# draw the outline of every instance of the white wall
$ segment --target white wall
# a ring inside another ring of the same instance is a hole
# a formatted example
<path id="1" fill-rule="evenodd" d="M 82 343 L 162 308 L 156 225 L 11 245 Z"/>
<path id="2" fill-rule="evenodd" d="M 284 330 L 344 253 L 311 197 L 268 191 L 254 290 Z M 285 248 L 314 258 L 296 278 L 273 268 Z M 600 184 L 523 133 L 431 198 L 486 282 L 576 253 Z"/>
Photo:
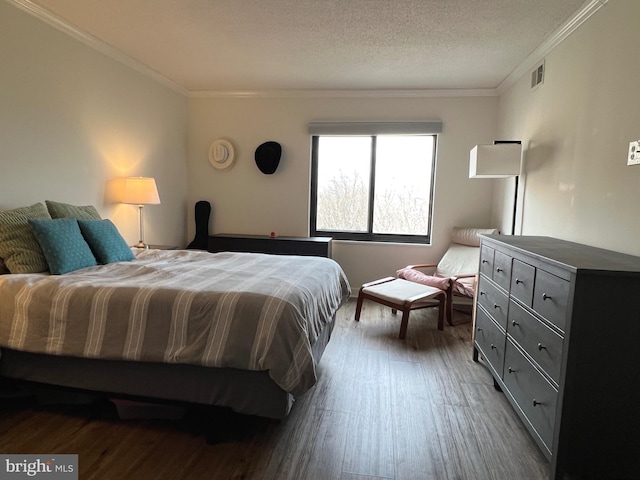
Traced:
<path id="1" fill-rule="evenodd" d="M 334 242 L 333 257 L 341 264 L 354 288 L 367 281 L 395 273 L 396 269 L 410 263 L 437 261 L 445 249 L 453 226 L 485 226 L 490 222 L 493 180 L 468 180 L 469 151 L 476 143 L 489 143 L 494 140 L 497 122 L 497 97 L 433 98 L 390 98 L 313 96 L 301 94 L 297 96 L 266 97 L 195 97 L 190 99 L 189 116 L 189 204 L 205 199 L 212 203 L 211 233 L 237 233 L 267 235 L 273 230 L 279 235 L 308 236 L 309 208 L 310 159 L 311 141 L 306 129 L 310 121 L 391 121 L 442 120 L 445 128 L 439 138 L 436 177 L 433 246 L 365 243 L 361 242 Z M 269 140 L 279 141 L 284 150 L 278 171 L 272 175 L 264 175 L 255 167 L 254 150 L 262 143 Z M 208 146 L 217 138 L 226 138 L 235 145 L 237 162 L 228 170 L 216 170 L 208 164 Z M 189 231 L 194 232 L 193 219 L 189 218 Z"/>
<path id="2" fill-rule="evenodd" d="M 437 261 L 447 245 L 451 228 L 456 225 L 485 226 L 490 223 L 493 180 L 468 180 L 468 153 L 473 144 L 490 142 L 496 138 L 498 97 L 427 98 L 372 97 L 367 93 L 338 97 L 285 94 L 279 97 L 193 97 L 189 99 L 100 53 L 6 3 L 0 1 L 0 164 L 0 209 L 16 207 L 50 199 L 74 204 L 95 204 L 103 215 L 113 219 L 130 243 L 138 239 L 135 207 L 113 203 L 110 187 L 115 178 L 131 175 L 155 176 L 163 204 L 146 208 L 146 241 L 184 245 L 193 236 L 193 204 L 201 198 L 212 202 L 211 232 L 293 235 L 308 235 L 310 156 L 309 122 L 322 120 L 387 121 L 442 120 L 445 132 L 439 137 L 432 246 L 341 242 L 334 245 L 334 258 L 341 263 L 355 289 L 363 282 L 394 273 L 396 269 L 409 263 Z M 252 157 L 256 147 L 266 140 L 276 140 L 283 145 L 283 157 L 277 173 L 268 177 L 259 172 Z M 230 171 L 215 170 L 207 162 L 207 149 L 216 138 L 229 138 L 236 147 L 237 162 Z"/>
<path id="3" fill-rule="evenodd" d="M 499 133 L 504 137 L 523 139 L 524 150 L 524 202 L 522 214 L 522 233 L 557 237 L 640 256 L 640 214 L 637 208 L 640 183 L 640 166 L 626 166 L 628 141 L 640 139 L 640 64 L 638 60 L 640 4 L 637 0 L 611 0 L 584 24 L 546 57 L 546 73 L 544 84 L 533 90 L 529 89 L 529 79 L 527 74 L 499 99 Z M 496 188 L 495 206 L 509 208 L 509 195 Z M 502 210 L 496 207 L 496 218 L 500 217 Z"/>
<path id="4" fill-rule="evenodd" d="M 156 177 L 162 205 L 146 207 L 146 239 L 149 243 L 184 244 L 186 240 L 187 187 L 186 156 L 187 101 L 185 97 L 92 49 L 8 4 L 0 2 L 0 210 L 27 205 L 47 199 L 83 205 L 94 204 L 104 217 L 113 219 L 127 240 L 133 243 L 139 238 L 136 207 L 113 203 L 109 188 L 114 178 L 132 175 Z"/>

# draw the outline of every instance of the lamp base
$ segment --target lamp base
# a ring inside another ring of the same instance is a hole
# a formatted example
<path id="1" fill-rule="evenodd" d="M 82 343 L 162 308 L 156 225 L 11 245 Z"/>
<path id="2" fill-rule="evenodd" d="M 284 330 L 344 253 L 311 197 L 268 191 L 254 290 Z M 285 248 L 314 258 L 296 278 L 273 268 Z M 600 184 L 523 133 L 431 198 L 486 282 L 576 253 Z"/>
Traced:
<path id="1" fill-rule="evenodd" d="M 150 248 L 149 245 L 144 243 L 145 242 L 139 241 L 135 246 L 134 244 L 134 248 L 148 249 Z"/>

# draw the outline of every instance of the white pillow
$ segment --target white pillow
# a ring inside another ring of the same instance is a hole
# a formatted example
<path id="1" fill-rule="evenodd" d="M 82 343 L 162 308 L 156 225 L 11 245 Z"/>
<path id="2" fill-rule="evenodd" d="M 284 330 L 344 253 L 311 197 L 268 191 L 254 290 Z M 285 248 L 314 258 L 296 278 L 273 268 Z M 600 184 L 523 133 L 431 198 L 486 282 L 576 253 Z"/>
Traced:
<path id="1" fill-rule="evenodd" d="M 494 228 L 480 228 L 458 227 L 454 227 L 452 233 L 451 242 L 459 244 L 478 247 L 480 244 L 480 239 L 479 235 L 483 235 L 500 234 L 499 230 Z"/>

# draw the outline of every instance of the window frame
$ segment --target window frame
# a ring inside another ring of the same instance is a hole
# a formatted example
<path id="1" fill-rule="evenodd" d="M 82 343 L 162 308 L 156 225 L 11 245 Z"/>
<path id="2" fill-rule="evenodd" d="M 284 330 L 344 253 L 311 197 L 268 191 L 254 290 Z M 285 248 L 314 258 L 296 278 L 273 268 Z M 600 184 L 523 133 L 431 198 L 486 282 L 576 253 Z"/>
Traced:
<path id="1" fill-rule="evenodd" d="M 360 241 L 390 243 L 411 243 L 430 244 L 432 235 L 434 202 L 435 198 L 435 183 L 437 159 L 438 133 L 405 134 L 401 133 L 395 133 L 391 135 L 402 136 L 433 136 L 433 151 L 431 176 L 429 180 L 430 192 L 426 235 L 373 233 L 374 211 L 377 140 L 378 136 L 385 135 L 377 133 L 340 135 L 351 137 L 370 137 L 372 141 L 369 186 L 367 232 L 357 232 L 333 230 L 318 230 L 317 225 L 318 163 L 319 139 L 323 136 L 337 136 L 329 133 L 325 134 L 311 134 L 311 171 L 310 194 L 310 236 L 331 237 L 337 240 Z"/>

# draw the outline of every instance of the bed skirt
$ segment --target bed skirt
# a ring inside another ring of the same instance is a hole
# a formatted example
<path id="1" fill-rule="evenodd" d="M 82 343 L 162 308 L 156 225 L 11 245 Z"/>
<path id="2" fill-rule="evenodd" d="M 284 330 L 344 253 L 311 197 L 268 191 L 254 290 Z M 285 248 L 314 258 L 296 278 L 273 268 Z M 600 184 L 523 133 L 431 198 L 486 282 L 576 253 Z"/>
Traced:
<path id="1" fill-rule="evenodd" d="M 37 383 L 104 393 L 113 396 L 135 397 L 170 402 L 228 407 L 239 413 L 277 419 L 285 418 L 293 407 L 294 397 L 275 384 L 266 371 L 253 371 L 230 368 L 219 368 L 180 364 L 169 364 L 129 361 L 92 359 L 30 353 L 3 348 L 0 359 L 0 376 Z M 317 365 L 330 338 L 335 322 L 335 318 L 325 326 L 312 348 L 313 359 Z"/>

